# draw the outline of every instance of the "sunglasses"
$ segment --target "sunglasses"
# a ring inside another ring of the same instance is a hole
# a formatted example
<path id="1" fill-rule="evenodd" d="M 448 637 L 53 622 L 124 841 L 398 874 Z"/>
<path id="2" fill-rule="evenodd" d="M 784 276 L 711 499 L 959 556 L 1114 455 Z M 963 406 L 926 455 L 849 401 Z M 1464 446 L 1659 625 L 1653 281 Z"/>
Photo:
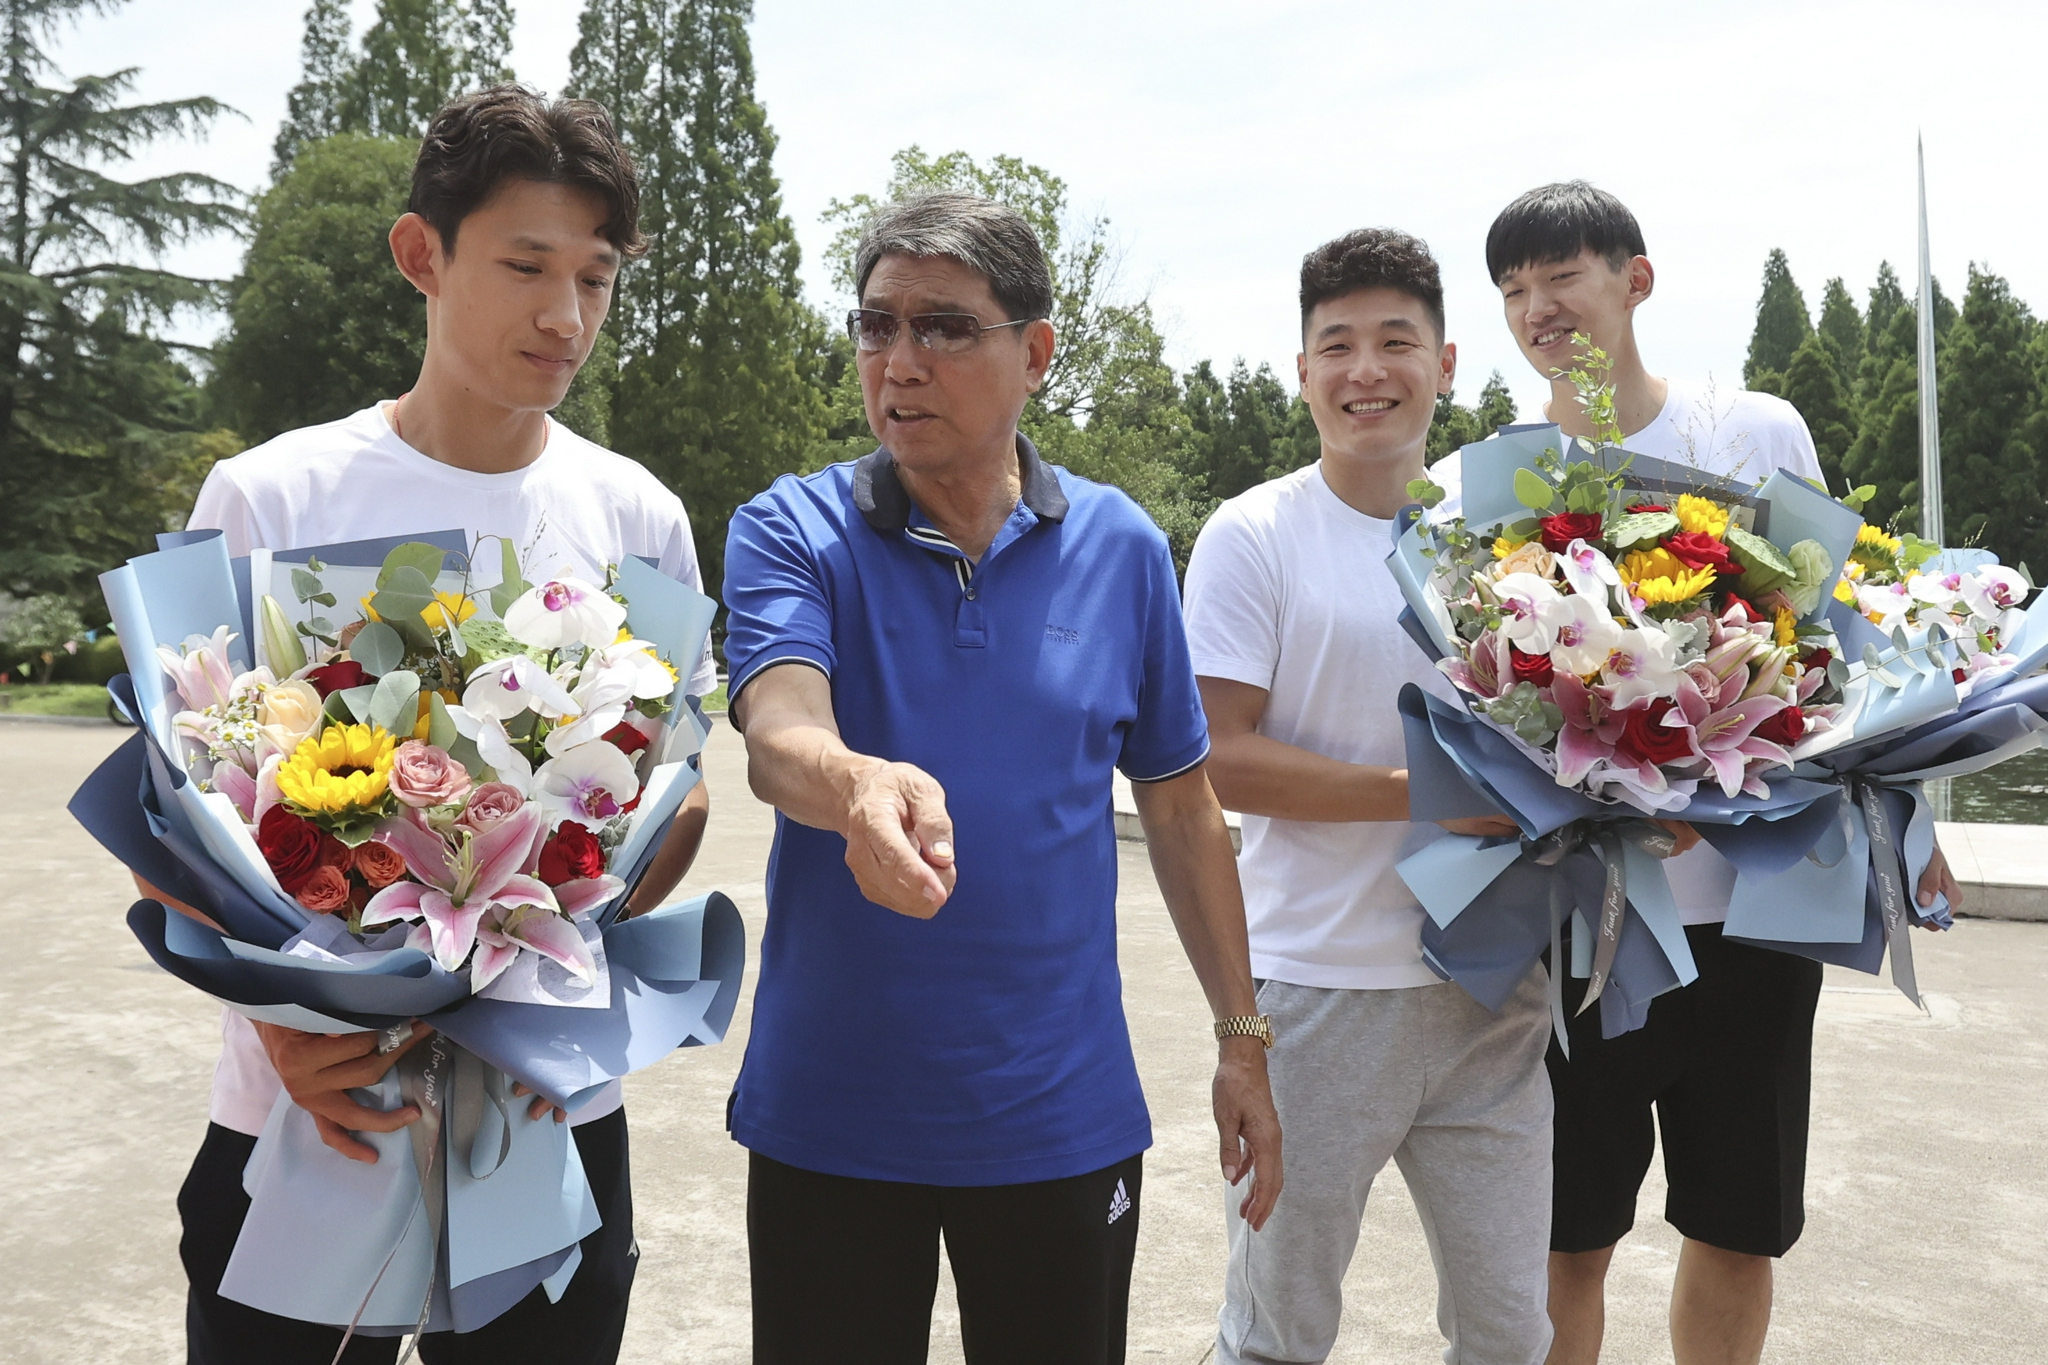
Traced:
<path id="1" fill-rule="evenodd" d="M 863 308 L 850 311 L 847 318 L 847 332 L 860 351 L 882 352 L 895 344 L 902 327 L 906 322 L 918 347 L 944 354 L 958 354 L 975 348 L 984 333 L 1026 325 L 1034 319 L 1025 319 L 984 326 L 975 315 L 964 313 L 929 313 L 900 318 L 884 310 Z"/>

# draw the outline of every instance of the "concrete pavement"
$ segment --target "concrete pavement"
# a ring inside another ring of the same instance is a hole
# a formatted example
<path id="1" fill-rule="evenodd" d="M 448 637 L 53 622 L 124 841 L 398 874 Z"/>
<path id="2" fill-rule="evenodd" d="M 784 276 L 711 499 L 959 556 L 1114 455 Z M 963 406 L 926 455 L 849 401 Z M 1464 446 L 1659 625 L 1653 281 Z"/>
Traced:
<path id="1" fill-rule="evenodd" d="M 217 1045 L 217 1009 L 149 964 L 120 921 L 132 895 L 121 872 L 67 817 L 61 807 L 88 768 L 126 735 L 108 727 L 1 725 L 7 782 L 0 789 L 1 1044 L 16 1061 L 17 1097 L 0 1142 L 7 1179 L 0 1208 L 0 1362 L 125 1365 L 180 1360 L 183 1280 L 176 1256 L 176 1187 L 204 1131 L 206 1093 Z M 1818 1024 L 1808 1233 L 1781 1268 L 1769 1361 L 1853 1365 L 1899 1362 L 2004 1362 L 2037 1357 L 2048 1322 L 2048 924 L 1966 921 L 1950 934 L 1917 939 L 1919 973 L 1933 1008 L 1924 1017 L 1874 979 L 1831 972 Z M 1222 1262 L 1221 1195 L 1206 1097 L 1212 1056 L 1205 1009 L 1138 844 L 1124 844 L 1119 917 L 1127 1012 L 1155 1124 L 1133 1296 L 1130 1359 L 1195 1365 L 1208 1350 Z M 641 1267 L 623 1360 L 721 1365 L 748 1360 L 743 1153 L 722 1134 L 723 1105 L 744 1048 L 750 988 L 726 1045 L 683 1053 L 628 1081 Z M 1433 1275 L 1414 1212 L 1393 1173 L 1378 1185 L 1348 1285 L 1345 1327 L 1333 1362 L 1436 1361 Z M 758 945 L 771 815 L 747 794 L 738 739 L 721 726 L 708 753 L 714 810 L 707 848 L 687 887 L 732 893 Z M 1661 1219 L 1661 1179 L 1653 1173 L 1611 1281 L 1608 1362 L 1668 1361 L 1663 1322 L 1678 1240 Z M 949 1280 L 941 1284 L 931 1359 L 961 1359 Z"/>

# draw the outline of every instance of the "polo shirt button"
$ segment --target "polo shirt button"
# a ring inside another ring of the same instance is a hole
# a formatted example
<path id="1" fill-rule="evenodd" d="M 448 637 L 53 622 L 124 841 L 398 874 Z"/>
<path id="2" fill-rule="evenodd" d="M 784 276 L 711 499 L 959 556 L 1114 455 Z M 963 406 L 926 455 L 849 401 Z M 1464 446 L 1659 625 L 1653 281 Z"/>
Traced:
<path id="1" fill-rule="evenodd" d="M 977 589 L 969 588 L 965 593 L 967 600 L 975 600 L 977 595 Z"/>

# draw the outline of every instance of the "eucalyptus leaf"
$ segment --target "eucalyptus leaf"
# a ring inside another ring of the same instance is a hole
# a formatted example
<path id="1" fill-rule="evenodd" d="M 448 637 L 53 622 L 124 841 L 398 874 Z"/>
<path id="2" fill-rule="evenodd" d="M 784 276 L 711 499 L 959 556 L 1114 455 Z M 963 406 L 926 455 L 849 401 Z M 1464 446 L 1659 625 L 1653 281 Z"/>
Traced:
<path id="1" fill-rule="evenodd" d="M 417 724 L 417 699 L 420 688 L 418 675 L 408 670 L 397 670 L 383 676 L 376 685 L 369 706 L 369 723 L 384 730 L 401 739 L 409 737 Z"/>
<path id="2" fill-rule="evenodd" d="M 461 737 L 443 698 L 437 693 L 429 693 L 429 730 L 428 739 L 430 743 L 452 753 L 454 744 Z"/>
<path id="3" fill-rule="evenodd" d="M 1847 664 L 1839 658 L 1834 658 L 1827 664 L 1827 674 L 1829 681 L 1837 691 L 1848 688 L 1850 680 L 1850 673 Z"/>
<path id="4" fill-rule="evenodd" d="M 1901 689 L 1905 683 L 1904 679 L 1884 669 L 1878 669 L 1871 672 L 1870 676 L 1889 689 L 1896 690 Z"/>
<path id="5" fill-rule="evenodd" d="M 447 553 L 437 546 L 421 542 L 408 542 L 398 546 L 388 554 L 378 575 L 377 586 L 380 590 L 398 587 L 402 575 L 408 570 L 418 574 L 427 585 L 431 596 L 431 584 L 442 570 Z"/>
<path id="6" fill-rule="evenodd" d="M 524 579 L 515 544 L 510 538 L 500 537 L 501 553 L 501 582 L 489 591 L 494 612 L 501 617 L 519 597 L 529 590 L 529 586 Z"/>
<path id="7" fill-rule="evenodd" d="M 474 740 L 457 734 L 451 742 L 440 746 L 471 775 L 473 781 L 479 784 L 496 779 L 496 774 L 482 758 Z"/>
<path id="8" fill-rule="evenodd" d="M 346 715 L 336 717 L 346 723 L 368 723 L 372 698 L 376 690 L 376 684 L 367 684 L 336 692 L 329 697 L 328 710 L 333 711 L 336 698 L 341 701 Z"/>
<path id="9" fill-rule="evenodd" d="M 1514 477 L 1514 489 L 1517 500 L 1534 511 L 1545 512 L 1552 508 L 1556 501 L 1555 489 L 1541 476 L 1534 471 L 1526 468 L 1517 468 Z"/>
<path id="10" fill-rule="evenodd" d="M 332 608 L 337 605 L 338 598 L 332 593 L 320 592 L 304 600 L 326 608 Z"/>
<path id="11" fill-rule="evenodd" d="M 290 579 L 297 599 L 301 604 L 311 600 L 323 591 L 321 581 L 317 576 L 303 568 L 293 567 L 290 573 Z"/>
<path id="12" fill-rule="evenodd" d="M 326 722 L 332 724 L 348 724 L 355 723 L 357 719 L 349 704 L 347 691 L 338 691 L 328 694 L 323 705 L 323 716 Z M 350 689 L 362 692 L 366 701 L 371 688 L 365 687 L 360 689 Z"/>
<path id="13" fill-rule="evenodd" d="M 1605 534 L 1609 541 L 1620 551 L 1658 540 L 1677 531 L 1680 523 L 1676 515 L 1669 512 L 1628 513 L 1607 523 Z"/>
<path id="14" fill-rule="evenodd" d="M 366 622 L 351 642 L 349 650 L 350 657 L 369 673 L 380 677 L 399 668 L 403 660 L 405 649 L 405 642 L 393 627 L 383 622 Z"/>

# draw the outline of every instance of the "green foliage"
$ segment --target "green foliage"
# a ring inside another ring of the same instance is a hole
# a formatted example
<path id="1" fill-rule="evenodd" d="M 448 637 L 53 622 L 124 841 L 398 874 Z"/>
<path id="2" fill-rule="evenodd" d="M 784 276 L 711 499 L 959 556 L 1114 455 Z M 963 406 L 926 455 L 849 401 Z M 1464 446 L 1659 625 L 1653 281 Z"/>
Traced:
<path id="1" fill-rule="evenodd" d="M 23 601 L 0 627 L 0 647 L 8 658 L 19 661 L 24 671 L 34 667 L 38 683 L 48 683 L 58 658 L 75 649 L 88 628 L 68 597 L 58 594 L 41 594 Z"/>
<path id="2" fill-rule="evenodd" d="M 2048 502 L 2044 502 L 2048 459 L 2048 415 L 2044 415 L 2044 388 L 2037 362 L 2042 326 L 2013 295 L 2005 279 L 1973 266 L 1960 316 L 1942 348 L 1938 370 L 1946 539 L 1953 544 L 1983 544 L 1995 549 L 2006 563 L 2048 560 Z"/>
<path id="3" fill-rule="evenodd" d="M 1502 376 L 1494 370 L 1483 387 L 1476 405 L 1468 409 L 1456 403 L 1454 393 L 1439 396 L 1424 458 L 1431 465 L 1455 449 L 1490 437 L 1500 426 L 1512 423 L 1517 415 L 1514 401 Z"/>
<path id="4" fill-rule="evenodd" d="M 510 0 L 381 0 L 358 51 L 351 48 L 352 29 L 347 0 L 314 0 L 305 15 L 301 80 L 288 95 L 287 115 L 274 146 L 273 177 L 281 178 L 304 147 L 341 132 L 417 139 L 435 112 L 455 95 L 514 78 L 507 63 L 514 23 Z"/>
<path id="5" fill-rule="evenodd" d="M 1575 387 L 1575 400 L 1584 412 L 1593 430 L 1593 441 L 1600 446 L 1619 446 L 1625 438 L 1616 410 L 1611 357 L 1584 333 L 1574 332 L 1572 337 L 1578 362 L 1564 375 Z"/>
<path id="6" fill-rule="evenodd" d="M 1233 497 L 1260 483 L 1317 460 L 1321 448 L 1305 405 L 1288 391 L 1265 363 L 1252 372 L 1241 358 L 1234 363 L 1226 379 L 1219 380 L 1210 361 L 1201 361 L 1184 376 L 1184 399 L 1192 435 L 1184 466 L 1218 500 Z"/>
<path id="7" fill-rule="evenodd" d="M 823 431 L 827 406 L 820 382 L 830 349 L 821 320 L 800 301 L 799 250 L 772 165 L 776 139 L 755 93 L 746 0 L 587 0 L 572 60 L 572 91 L 609 107 L 642 176 L 641 226 L 651 242 L 647 256 L 624 273 L 609 325 L 621 354 L 610 414 L 613 445 L 645 464 L 681 495 L 690 513 L 705 581 L 715 593 L 722 577 L 725 531 L 732 511 L 781 474 L 801 467 Z"/>
<path id="8" fill-rule="evenodd" d="M 1833 277 L 1826 283 L 1816 332 L 1826 346 L 1837 377 L 1845 383 L 1853 380 L 1866 347 L 1866 331 L 1864 318 L 1841 277 Z"/>
<path id="9" fill-rule="evenodd" d="M 292 428 L 335 420 L 376 399 L 394 397 L 411 387 L 419 372 L 426 339 L 422 299 L 394 266 L 386 239 L 391 223 L 403 212 L 416 147 L 405 140 L 344 132 L 306 147 L 258 205 L 255 232 L 232 293 L 229 334 L 218 348 L 212 390 L 220 411 L 236 428 L 257 442 Z"/>
<path id="10" fill-rule="evenodd" d="M 1800 343 L 1780 381 L 1778 392 L 1801 413 L 1813 438 L 1824 479 L 1832 490 L 1844 487 L 1845 472 L 1843 462 L 1856 435 L 1857 422 L 1847 386 L 1843 382 L 1835 360 L 1835 345 L 1824 332 L 1815 332 Z"/>
<path id="11" fill-rule="evenodd" d="M 0 586 L 20 597 L 56 591 L 87 595 L 97 572 L 150 544 L 184 510 L 166 501 L 166 490 L 182 489 L 218 442 L 207 445 L 201 403 L 179 349 L 158 340 L 153 331 L 180 310 L 213 304 L 214 285 L 137 262 L 185 241 L 243 225 L 242 197 L 230 185 L 196 174 L 174 173 L 126 182 L 108 173 L 162 137 L 199 134 L 227 108 L 211 98 L 125 104 L 138 74 L 132 69 L 66 82 L 56 74 L 45 47 L 58 28 L 80 13 L 115 7 L 83 0 L 0 0 L 6 52 L 0 59 Z"/>
<path id="12" fill-rule="evenodd" d="M 1760 374 L 1782 374 L 1789 366 L 1797 347 L 1813 332 L 1804 298 L 1791 274 L 1785 252 L 1774 248 L 1767 259 L 1755 327 L 1743 371 L 1745 384 L 1753 387 Z"/>

